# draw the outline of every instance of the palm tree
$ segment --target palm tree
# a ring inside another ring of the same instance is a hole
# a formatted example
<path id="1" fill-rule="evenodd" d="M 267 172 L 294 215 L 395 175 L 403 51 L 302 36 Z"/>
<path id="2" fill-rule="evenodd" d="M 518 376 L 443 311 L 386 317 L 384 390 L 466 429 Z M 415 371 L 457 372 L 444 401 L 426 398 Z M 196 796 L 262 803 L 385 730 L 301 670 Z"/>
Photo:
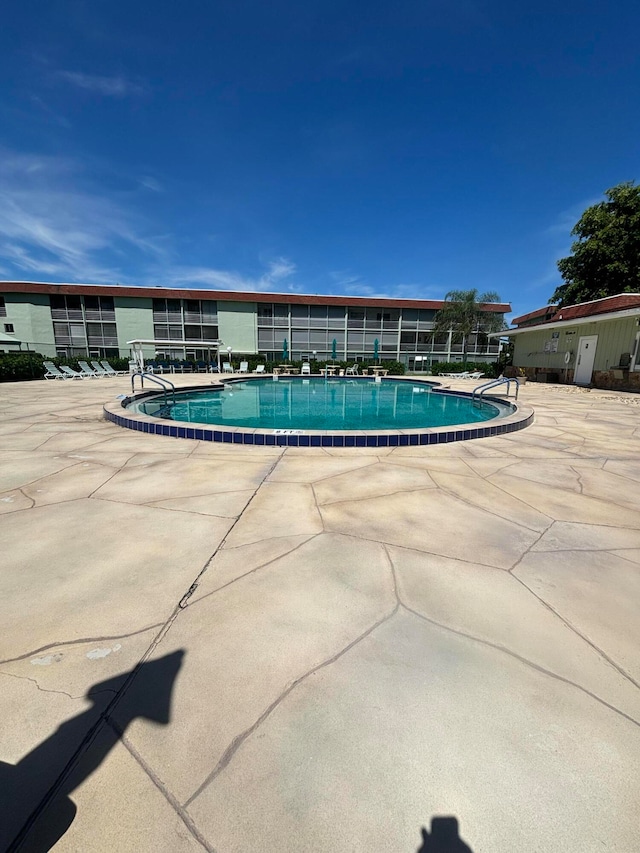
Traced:
<path id="1" fill-rule="evenodd" d="M 451 290 L 445 296 L 445 305 L 435 314 L 434 331 L 439 332 L 446 332 L 451 331 L 463 336 L 463 362 L 467 362 L 468 337 L 482 326 L 482 330 L 489 333 L 499 331 L 505 328 L 503 314 L 482 310 L 486 304 L 497 303 L 501 302 L 500 296 L 495 292 L 489 292 L 479 295 L 477 288 L 469 290 Z"/>

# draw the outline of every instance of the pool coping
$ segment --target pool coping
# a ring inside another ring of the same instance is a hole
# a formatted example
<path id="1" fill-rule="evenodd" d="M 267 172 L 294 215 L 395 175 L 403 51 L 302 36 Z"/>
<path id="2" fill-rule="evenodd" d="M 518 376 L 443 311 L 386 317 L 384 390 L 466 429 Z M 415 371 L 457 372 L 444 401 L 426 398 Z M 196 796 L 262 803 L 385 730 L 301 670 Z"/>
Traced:
<path id="1" fill-rule="evenodd" d="M 162 391 L 144 390 L 104 404 L 103 412 L 106 419 L 121 427 L 145 433 L 184 439 L 257 446 L 332 447 L 392 447 L 423 446 L 492 437 L 524 429 L 534 421 L 533 408 L 500 397 L 484 395 L 483 401 L 512 405 L 513 412 L 497 420 L 486 421 L 486 426 L 471 426 L 467 424 L 400 430 L 378 430 L 374 431 L 334 430 L 329 431 L 272 429 L 227 426 L 211 424 L 196 426 L 191 422 L 169 421 L 130 411 L 122 412 L 132 402 L 161 395 Z M 428 385 L 437 393 L 471 398 L 474 393 L 439 387 L 439 383 L 413 377 L 388 377 L 388 379 Z M 219 383 L 192 386 L 184 389 L 184 393 L 202 390 L 211 391 L 229 384 L 267 378 L 271 373 L 256 377 L 251 375 L 234 377 Z M 350 377 L 350 379 L 366 379 L 370 382 L 372 377 Z M 284 377 L 285 382 L 294 377 Z"/>

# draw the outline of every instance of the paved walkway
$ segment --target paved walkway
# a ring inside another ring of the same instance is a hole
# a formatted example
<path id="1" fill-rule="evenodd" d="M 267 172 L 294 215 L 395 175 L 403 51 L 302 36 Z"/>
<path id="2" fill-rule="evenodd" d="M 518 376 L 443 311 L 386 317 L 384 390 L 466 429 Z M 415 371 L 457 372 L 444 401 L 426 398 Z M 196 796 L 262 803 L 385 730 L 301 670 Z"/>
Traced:
<path id="1" fill-rule="evenodd" d="M 432 838 L 432 818 L 457 818 L 460 836 L 473 853 L 631 851 L 640 849 L 640 396 L 527 384 L 520 395 L 536 409 L 536 424 L 510 436 L 427 448 L 313 450 L 240 448 L 135 434 L 101 420 L 101 403 L 128 389 L 128 378 L 64 383 L 0 384 L 0 796 L 11 796 L 0 831 L 1 850 L 41 803 L 22 850 L 55 851 L 390 851 L 390 853 L 449 849 Z M 457 832 L 453 820 L 434 820 L 433 833 Z"/>

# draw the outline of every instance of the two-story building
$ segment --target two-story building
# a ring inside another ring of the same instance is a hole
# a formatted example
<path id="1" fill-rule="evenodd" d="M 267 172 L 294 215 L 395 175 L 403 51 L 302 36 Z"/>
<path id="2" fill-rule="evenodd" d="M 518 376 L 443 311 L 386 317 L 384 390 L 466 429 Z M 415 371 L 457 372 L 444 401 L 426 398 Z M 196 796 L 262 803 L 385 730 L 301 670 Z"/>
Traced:
<path id="1" fill-rule="evenodd" d="M 338 360 L 365 360 L 374 357 L 401 361 L 410 369 L 427 370 L 433 361 L 462 361 L 463 341 L 451 332 L 434 333 L 434 318 L 444 301 L 219 291 L 149 287 L 2 281 L 0 285 L 0 330 L 17 337 L 26 348 L 51 356 L 129 357 L 128 341 L 139 339 L 162 342 L 147 346 L 144 357 L 207 358 L 206 341 L 221 341 L 221 347 L 239 355 L 259 355 L 269 360 L 280 360 L 285 348 L 290 358 L 328 360 L 335 353 Z M 466 343 L 469 360 L 496 361 L 499 351 L 499 341 L 489 340 L 481 324 Z M 511 311 L 509 303 L 485 305 L 486 313 L 503 315 Z M 173 342 L 189 341 L 189 347 Z"/>

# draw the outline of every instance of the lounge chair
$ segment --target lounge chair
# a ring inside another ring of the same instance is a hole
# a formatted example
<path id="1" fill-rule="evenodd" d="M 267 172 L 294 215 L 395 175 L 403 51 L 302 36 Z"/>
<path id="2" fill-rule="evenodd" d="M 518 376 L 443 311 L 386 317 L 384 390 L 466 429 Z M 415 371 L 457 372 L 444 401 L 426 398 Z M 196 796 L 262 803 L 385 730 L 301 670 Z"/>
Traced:
<path id="1" fill-rule="evenodd" d="M 478 380 L 486 375 L 482 372 L 476 371 L 478 372 L 473 372 L 469 374 L 469 378 L 474 380 Z"/>
<path id="2" fill-rule="evenodd" d="M 308 362 L 303 362 L 301 366 L 301 375 L 311 375 L 311 370 L 310 363 Z"/>
<path id="3" fill-rule="evenodd" d="M 265 373 L 265 365 L 263 364 L 258 364 L 253 372 L 256 374 L 260 374 Z"/>
<path id="4" fill-rule="evenodd" d="M 98 361 L 92 360 L 90 364 L 93 369 L 98 376 L 105 377 L 109 375 L 107 371 L 100 365 Z"/>
<path id="5" fill-rule="evenodd" d="M 248 362 L 246 361 L 241 361 L 240 364 L 238 373 L 248 373 Z"/>
<path id="6" fill-rule="evenodd" d="M 61 367 L 62 372 L 69 378 L 82 379 L 83 377 L 82 373 L 80 373 L 67 366 L 63 365 Z"/>
<path id="7" fill-rule="evenodd" d="M 46 371 L 43 377 L 47 380 L 52 379 L 62 379 L 62 380 L 70 378 L 63 373 L 59 369 L 53 362 L 49 361 L 44 361 L 43 364 Z"/>
<path id="8" fill-rule="evenodd" d="M 92 369 L 86 361 L 78 361 L 78 364 L 83 375 L 90 378 L 98 378 L 98 374 Z"/>
<path id="9" fill-rule="evenodd" d="M 117 371 L 113 369 L 109 362 L 105 360 L 101 360 L 100 363 L 104 369 L 108 376 L 115 376 L 126 375 L 128 371 Z"/>
<path id="10" fill-rule="evenodd" d="M 233 367 L 231 363 L 229 362 L 223 362 L 223 373 L 233 373 Z"/>

